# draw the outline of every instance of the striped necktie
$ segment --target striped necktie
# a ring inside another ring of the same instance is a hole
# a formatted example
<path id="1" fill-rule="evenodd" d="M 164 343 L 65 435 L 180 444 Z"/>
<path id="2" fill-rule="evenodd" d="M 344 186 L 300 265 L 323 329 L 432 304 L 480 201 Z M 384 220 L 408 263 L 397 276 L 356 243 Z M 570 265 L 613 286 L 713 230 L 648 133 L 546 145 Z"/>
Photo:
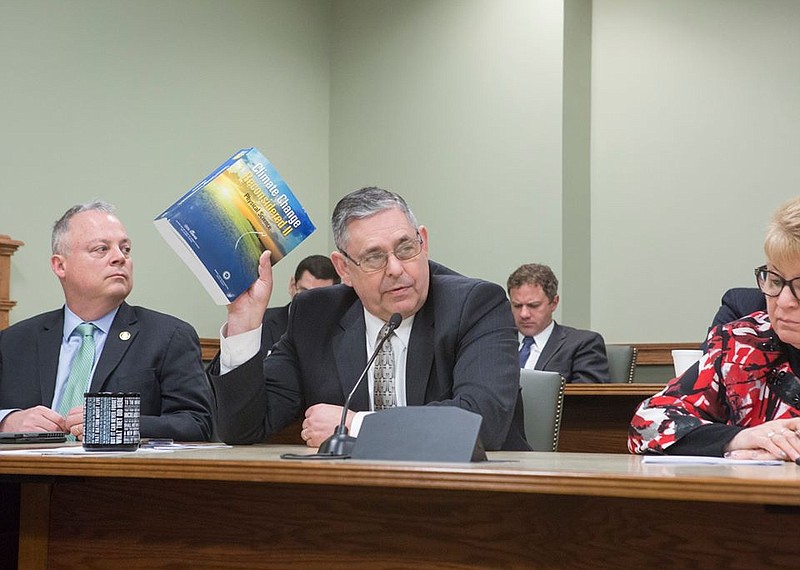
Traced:
<path id="1" fill-rule="evenodd" d="M 73 358 L 69 374 L 64 391 L 57 410 L 62 416 L 66 416 L 69 410 L 77 406 L 83 405 L 84 395 L 88 388 L 90 376 L 94 361 L 95 352 L 94 333 L 96 326 L 90 323 L 83 323 L 74 329 L 81 337 L 81 344 Z"/>
<path id="2" fill-rule="evenodd" d="M 392 334 L 386 340 L 381 348 L 376 359 L 373 370 L 374 378 L 374 410 L 376 411 L 396 406 L 395 385 L 395 368 L 394 355 L 391 343 L 391 338 Z M 378 336 L 378 342 L 385 335 L 389 325 L 387 323 L 381 330 Z"/>

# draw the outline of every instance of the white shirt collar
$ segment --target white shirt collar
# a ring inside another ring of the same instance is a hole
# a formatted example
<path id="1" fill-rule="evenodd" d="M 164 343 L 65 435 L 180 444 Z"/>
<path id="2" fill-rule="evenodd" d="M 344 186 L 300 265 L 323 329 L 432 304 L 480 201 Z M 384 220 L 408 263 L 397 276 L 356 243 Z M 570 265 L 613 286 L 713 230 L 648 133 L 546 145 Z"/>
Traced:
<path id="1" fill-rule="evenodd" d="M 535 346 L 540 352 L 548 341 L 554 329 L 555 321 L 551 321 L 548 326 L 533 337 L 535 342 Z M 525 336 L 518 332 L 518 342 L 521 343 Z"/>
<path id="2" fill-rule="evenodd" d="M 77 326 L 84 322 L 83 320 L 70 310 L 66 303 L 64 306 L 64 327 L 62 333 L 63 338 L 65 341 L 70 337 Z M 119 306 L 99 319 L 90 321 L 101 331 L 106 334 L 107 334 L 119 309 Z"/>
<path id="3" fill-rule="evenodd" d="M 371 354 L 375 347 L 378 335 L 380 331 L 386 322 L 370 313 L 364 308 L 364 313 L 366 328 L 367 343 L 368 353 Z M 400 325 L 394 332 L 396 338 L 403 346 L 407 348 L 409 343 L 410 335 L 415 315 L 402 320 Z"/>

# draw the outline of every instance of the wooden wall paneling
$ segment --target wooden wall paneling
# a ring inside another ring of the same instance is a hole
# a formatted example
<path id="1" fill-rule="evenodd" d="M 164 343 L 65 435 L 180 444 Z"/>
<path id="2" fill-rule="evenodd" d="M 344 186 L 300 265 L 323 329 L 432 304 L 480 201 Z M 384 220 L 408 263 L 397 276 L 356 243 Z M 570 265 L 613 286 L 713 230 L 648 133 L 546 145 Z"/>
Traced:
<path id="1" fill-rule="evenodd" d="M 7 328 L 9 324 L 9 313 L 16 303 L 10 299 L 10 285 L 11 273 L 10 258 L 25 242 L 11 239 L 8 235 L 0 234 L 0 330 Z"/>

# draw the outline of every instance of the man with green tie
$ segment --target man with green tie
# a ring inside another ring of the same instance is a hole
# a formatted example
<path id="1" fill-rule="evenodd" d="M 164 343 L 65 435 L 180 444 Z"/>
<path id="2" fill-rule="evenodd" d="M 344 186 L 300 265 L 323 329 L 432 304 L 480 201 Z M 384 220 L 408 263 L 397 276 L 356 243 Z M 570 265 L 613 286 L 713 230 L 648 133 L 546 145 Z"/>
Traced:
<path id="1" fill-rule="evenodd" d="M 133 284 L 133 267 L 130 238 L 111 205 L 97 201 L 72 207 L 55 223 L 52 234 L 51 268 L 60 281 L 66 302 L 62 308 L 21 321 L 0 333 L 0 431 L 13 432 L 56 431 L 68 432 L 80 439 L 83 435 L 83 393 L 88 392 L 135 392 L 141 395 L 140 436 L 170 438 L 181 441 L 203 441 L 211 438 L 211 392 L 203 370 L 198 336 L 190 325 L 174 317 L 125 303 Z"/>

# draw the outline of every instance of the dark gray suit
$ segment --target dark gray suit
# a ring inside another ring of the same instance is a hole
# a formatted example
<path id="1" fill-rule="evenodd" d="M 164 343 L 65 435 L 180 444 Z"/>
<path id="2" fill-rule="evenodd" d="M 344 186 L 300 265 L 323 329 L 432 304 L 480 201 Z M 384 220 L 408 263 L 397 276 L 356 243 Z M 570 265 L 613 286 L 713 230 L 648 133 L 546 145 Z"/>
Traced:
<path id="1" fill-rule="evenodd" d="M 407 355 L 406 388 L 408 405 L 453 405 L 478 413 L 483 417 L 482 440 L 487 449 L 530 449 L 524 438 L 521 409 L 515 414 L 519 391 L 519 377 L 516 334 L 508 300 L 500 287 L 491 283 L 456 275 L 432 274 L 428 298 L 415 316 Z M 223 376 L 219 376 L 219 362 L 212 363 L 209 373 L 216 396 L 218 434 L 227 443 L 257 443 L 282 429 L 301 415 L 307 407 L 319 403 L 342 405 L 366 365 L 366 328 L 362 304 L 353 289 L 343 284 L 310 290 L 294 298 L 286 333 L 263 362 L 258 355 Z M 363 382 L 352 398 L 351 408 L 356 411 L 370 410 L 367 382 Z"/>
<path id="2" fill-rule="evenodd" d="M 192 326 L 174 317 L 123 303 L 113 321 L 90 384 L 90 391 L 137 392 L 141 393 L 141 411 L 140 432 L 142 437 L 172 438 L 178 441 L 205 441 L 211 437 L 211 391 L 203 370 L 198 336 Z M 0 333 L 0 409 L 18 408 L 25 409 L 39 405 L 52 406 L 63 330 L 64 308 L 36 316 L 18 323 Z"/>
<path id="3" fill-rule="evenodd" d="M 610 383 L 608 363 L 604 341 L 601 335 L 593 331 L 577 329 L 555 323 L 553 330 L 535 365 L 535 369 L 559 372 L 570 383 Z"/>
<path id="4" fill-rule="evenodd" d="M 722 298 L 720 307 L 714 317 L 711 325 L 708 331 L 707 338 L 713 328 L 717 326 L 738 320 L 755 312 L 766 312 L 766 296 L 757 288 L 743 288 L 731 288 L 724 293 Z M 707 350 L 707 339 L 699 346 L 705 353 Z"/>
<path id="5" fill-rule="evenodd" d="M 755 312 L 767 310 L 766 303 L 766 296 L 757 288 L 732 288 L 725 292 L 721 300 L 721 305 L 712 322 L 711 328 L 740 319 Z"/>
<path id="6" fill-rule="evenodd" d="M 267 309 L 264 316 L 262 327 L 262 334 L 261 345 L 265 355 L 280 338 L 288 326 L 289 310 L 291 303 L 281 307 Z"/>

